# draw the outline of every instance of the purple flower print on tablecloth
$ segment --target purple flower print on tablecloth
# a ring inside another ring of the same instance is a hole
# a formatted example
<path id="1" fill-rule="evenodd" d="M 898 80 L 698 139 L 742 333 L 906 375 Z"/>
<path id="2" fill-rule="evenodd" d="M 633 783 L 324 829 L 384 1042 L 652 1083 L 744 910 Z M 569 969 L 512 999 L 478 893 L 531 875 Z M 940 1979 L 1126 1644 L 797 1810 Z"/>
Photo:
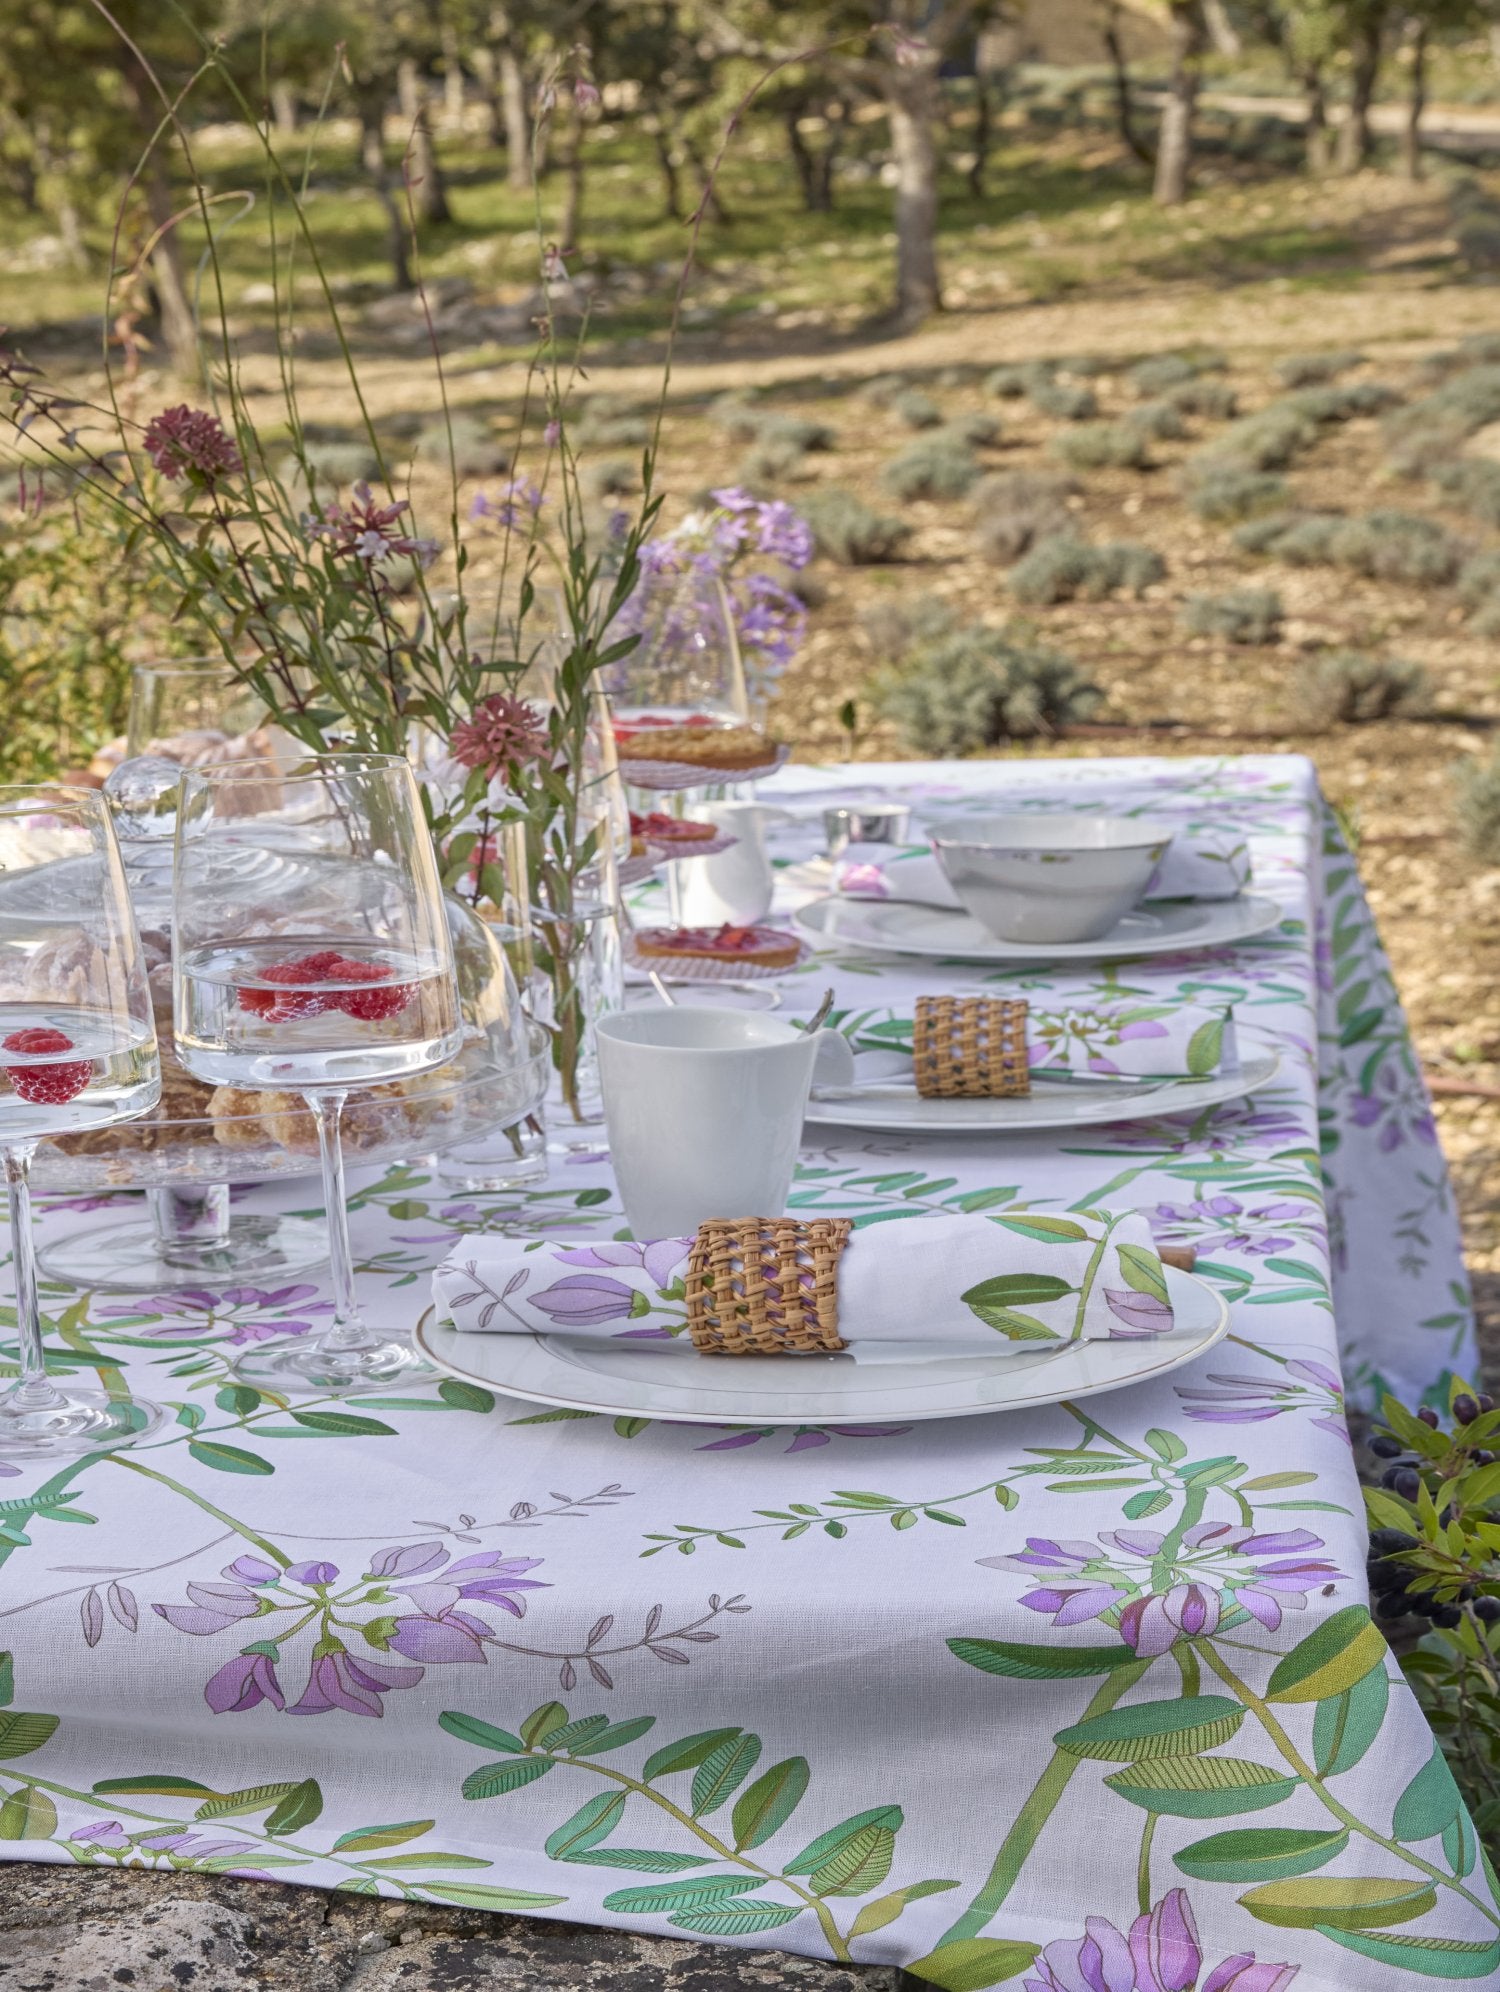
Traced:
<path id="1" fill-rule="evenodd" d="M 1238 1373 L 1210 1372 L 1204 1380 L 1174 1387 L 1188 1417 L 1201 1423 L 1244 1424 L 1265 1422 L 1293 1410 L 1313 1408 L 1317 1413 L 1310 1422 L 1349 1443 L 1341 1379 L 1328 1366 L 1310 1359 L 1292 1359 L 1275 1375 L 1259 1377 Z"/>
<path id="2" fill-rule="evenodd" d="M 1024 1992 L 1286 1992 L 1299 1972 L 1296 1964 L 1259 1963 L 1250 1952 L 1231 1955 L 1200 1978 L 1204 1962 L 1197 1924 L 1187 1894 L 1180 1888 L 1171 1890 L 1131 1924 L 1128 1935 L 1103 1916 L 1086 1916 L 1082 1937 L 1056 1940 L 1043 1947 L 1023 1982 Z"/>
<path id="3" fill-rule="evenodd" d="M 1294 1223 L 1303 1235 L 1322 1244 L 1325 1230 L 1316 1220 L 1312 1204 L 1283 1201 L 1248 1206 L 1238 1198 L 1220 1194 L 1183 1203 L 1160 1202 L 1148 1212 L 1153 1231 L 1160 1239 L 1185 1242 L 1211 1241 L 1214 1252 L 1238 1253 L 1250 1257 L 1265 1257 L 1294 1249 L 1300 1241 L 1297 1234 L 1259 1228 Z"/>
<path id="4" fill-rule="evenodd" d="M 213 1675 L 205 1686 L 204 1695 L 208 1706 L 216 1714 L 244 1712 L 255 1707 L 263 1700 L 271 1702 L 277 1710 L 285 1710 L 285 1699 L 271 1657 L 262 1651 L 236 1655 Z"/>
<path id="5" fill-rule="evenodd" d="M 495 1628 L 482 1612 L 496 1608 L 519 1620 L 526 1613 L 526 1593 L 551 1586 L 529 1575 L 542 1560 L 484 1550 L 456 1559 L 439 1541 L 425 1541 L 378 1548 L 358 1574 L 341 1582 L 340 1567 L 328 1559 L 309 1558 L 278 1566 L 257 1555 L 244 1554 L 222 1569 L 223 1583 L 187 1581 L 187 1604 L 154 1603 L 152 1611 L 176 1631 L 200 1638 L 214 1637 L 236 1626 L 261 1633 L 211 1675 L 203 1697 L 214 1714 L 245 1713 L 265 1703 L 277 1711 L 302 1715 L 342 1712 L 379 1717 L 385 1693 L 417 1685 L 428 1665 L 487 1664 L 486 1644 L 495 1643 Z M 309 1675 L 300 1699 L 288 1707 L 283 1647 L 294 1639 L 315 1642 Z M 368 1649 L 400 1655 L 405 1665 L 375 1660 Z M 357 1659 L 347 1647 L 356 1638 L 361 1643 Z"/>
<path id="6" fill-rule="evenodd" d="M 1369 1090 L 1354 1090 L 1345 1105 L 1351 1124 L 1363 1130 L 1377 1129 L 1376 1142 L 1380 1152 L 1389 1154 L 1403 1145 L 1409 1137 L 1430 1148 L 1437 1145 L 1437 1129 L 1420 1076 L 1404 1071 L 1395 1061 L 1384 1064 L 1375 1075 Z"/>
<path id="7" fill-rule="evenodd" d="M 1323 1540 L 1305 1529 L 1266 1531 L 1207 1521 L 1187 1529 L 1171 1559 L 1170 1583 L 1161 1584 L 1158 1566 L 1168 1539 L 1156 1530 L 1129 1528 L 1101 1533 L 1098 1542 L 1031 1537 L 1021 1553 L 978 1559 L 985 1567 L 1043 1575 L 1049 1580 L 1018 1600 L 1028 1610 L 1048 1615 L 1059 1628 L 1097 1619 L 1118 1626 L 1121 1636 L 1142 1658 L 1160 1657 L 1181 1638 L 1204 1637 L 1253 1617 L 1270 1632 L 1279 1628 L 1286 1609 L 1304 1609 L 1308 1593 L 1343 1574 L 1329 1560 L 1309 1554 L 1323 1548 Z"/>
<path id="8" fill-rule="evenodd" d="M 352 1714 L 380 1717 L 383 1713 L 380 1697 L 391 1690 L 415 1686 L 423 1677 L 422 1667 L 389 1667 L 362 1657 L 358 1660 L 344 1648 L 316 1656 L 301 1700 L 286 1712 L 295 1715 L 320 1715 L 340 1710 Z"/>
<path id="9" fill-rule="evenodd" d="M 241 1347 L 284 1335 L 309 1334 L 317 1324 L 314 1318 L 333 1313 L 333 1302 L 316 1298 L 321 1288 L 305 1281 L 274 1289 L 238 1285 L 219 1290 L 186 1286 L 134 1303 L 107 1303 L 98 1307 L 99 1320 L 122 1319 L 138 1321 L 142 1314 L 154 1312 L 164 1317 L 159 1326 L 144 1326 L 137 1331 L 153 1338 L 197 1338 L 220 1332 L 231 1346 Z"/>

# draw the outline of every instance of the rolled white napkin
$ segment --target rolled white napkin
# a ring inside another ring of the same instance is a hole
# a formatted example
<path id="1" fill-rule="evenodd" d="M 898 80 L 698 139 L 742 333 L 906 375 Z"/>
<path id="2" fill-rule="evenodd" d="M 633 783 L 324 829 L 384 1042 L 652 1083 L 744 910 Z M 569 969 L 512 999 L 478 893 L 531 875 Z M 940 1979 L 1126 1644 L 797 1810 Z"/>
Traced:
<path id="1" fill-rule="evenodd" d="M 1058 1012 L 1029 1008 L 1026 1026 L 1028 1060 L 1033 1072 L 1066 1071 L 1083 1076 L 1123 1076 L 1200 1079 L 1239 1071 L 1239 1058 L 1232 1006 L 1185 1003 L 1155 1004 L 1140 1001 L 1076 1005 Z M 905 1075 L 910 1065 L 914 1024 L 910 1009 L 876 1007 L 833 1012 L 827 1022 L 853 1045 L 857 1083 Z"/>
<path id="2" fill-rule="evenodd" d="M 1162 1265 L 1143 1216 L 1133 1213 L 1015 1211 L 879 1225 L 854 1232 L 838 1261 L 838 1325 L 855 1362 L 873 1363 L 991 1353 L 1018 1345 L 1063 1345 L 1081 1339 L 1143 1339 L 1169 1331 L 1174 1322 Z M 463 1240 L 433 1275 L 434 1307 L 460 1331 L 562 1336 L 649 1351 L 688 1349 L 684 1283 L 691 1238 L 645 1242 L 520 1240 L 483 1236 Z"/>
<path id="3" fill-rule="evenodd" d="M 852 898 L 904 901 L 949 910 L 962 910 L 960 901 L 929 845 L 854 844 L 849 845 L 835 865 L 835 890 Z M 1194 829 L 1178 831 L 1147 886 L 1144 898 L 1229 899 L 1241 892 L 1251 881 L 1251 861 L 1244 834 L 1234 829 Z"/>

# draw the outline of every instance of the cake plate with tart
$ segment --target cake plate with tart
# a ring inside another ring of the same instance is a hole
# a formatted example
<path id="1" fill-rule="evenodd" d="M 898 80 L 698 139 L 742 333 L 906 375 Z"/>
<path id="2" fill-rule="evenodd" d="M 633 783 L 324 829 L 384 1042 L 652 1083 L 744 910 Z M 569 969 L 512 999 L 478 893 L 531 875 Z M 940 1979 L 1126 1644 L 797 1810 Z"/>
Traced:
<path id="1" fill-rule="evenodd" d="M 275 1213 L 231 1211 L 231 1188 L 319 1174 L 315 1126 L 300 1096 L 249 1092 L 224 1099 L 184 1078 L 181 1086 L 168 1086 L 158 1113 L 89 1134 L 42 1141 L 36 1147 L 31 1180 L 42 1195 L 145 1190 L 152 1222 L 124 1222 L 73 1234 L 42 1250 L 38 1261 L 49 1279 L 76 1286 L 127 1292 L 156 1292 L 204 1282 L 275 1281 L 325 1261 L 327 1241 L 322 1223 Z M 486 1040 L 467 1043 L 452 1063 L 398 1084 L 351 1090 L 342 1121 L 343 1145 L 350 1166 L 380 1166 L 490 1137 L 534 1112 L 545 1096 L 551 1068 L 546 1032 L 531 1024 L 524 1058 L 498 1061 Z M 207 1112 L 211 1097 L 225 1111 Z"/>

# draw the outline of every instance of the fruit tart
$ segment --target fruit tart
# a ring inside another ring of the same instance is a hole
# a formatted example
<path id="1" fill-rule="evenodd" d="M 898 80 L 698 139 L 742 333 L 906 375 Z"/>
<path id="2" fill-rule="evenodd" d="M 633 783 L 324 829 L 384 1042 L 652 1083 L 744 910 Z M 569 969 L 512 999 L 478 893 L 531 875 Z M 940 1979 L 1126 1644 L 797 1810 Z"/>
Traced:
<path id="1" fill-rule="evenodd" d="M 633 855 L 637 855 L 636 844 L 640 842 L 641 854 L 651 845 L 666 846 L 688 853 L 697 845 L 713 842 L 719 833 L 713 824 L 673 816 L 664 812 L 637 813 L 632 811 L 630 817 Z"/>
<path id="2" fill-rule="evenodd" d="M 714 961 L 765 969 L 788 968 L 796 964 L 802 947 L 796 936 L 767 926 L 735 926 L 727 924 L 716 929 L 704 927 L 652 928 L 638 930 L 633 938 L 636 954 L 643 959 L 685 959 Z"/>
<path id="3" fill-rule="evenodd" d="M 770 766 L 777 758 L 777 745 L 759 729 L 741 726 L 717 726 L 671 725 L 633 733 L 620 742 L 620 758 L 624 763 L 684 764 L 720 773 L 733 773 Z"/>

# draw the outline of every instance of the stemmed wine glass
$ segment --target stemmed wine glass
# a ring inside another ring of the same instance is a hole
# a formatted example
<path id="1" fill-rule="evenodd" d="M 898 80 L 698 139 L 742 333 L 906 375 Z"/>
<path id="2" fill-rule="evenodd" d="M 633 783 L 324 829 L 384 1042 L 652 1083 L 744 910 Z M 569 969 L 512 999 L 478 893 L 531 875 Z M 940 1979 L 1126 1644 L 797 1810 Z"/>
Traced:
<path id="1" fill-rule="evenodd" d="M 385 1383 L 421 1364 L 409 1341 L 366 1324 L 356 1294 L 348 1231 L 339 1118 L 350 1087 L 410 1079 L 456 1056 L 463 1036 L 451 943 L 434 852 L 411 768 L 401 757 L 356 753 L 284 761 L 225 763 L 184 772 L 174 863 L 174 1032 L 179 1058 L 190 1073 L 209 1084 L 280 1096 L 274 1110 L 296 1112 L 300 1095 L 316 1129 L 322 1167 L 335 1312 L 333 1327 L 311 1343 L 258 1349 L 237 1365 L 248 1381 L 336 1391 Z"/>
<path id="2" fill-rule="evenodd" d="M 169 945 L 173 842 L 181 768 L 275 754 L 263 703 L 222 657 L 142 662 L 133 666 L 125 755 L 105 783 L 133 907 L 145 950 L 153 1001 L 165 1036 L 169 1028 L 171 1004 Z M 231 1211 L 230 1183 L 173 1181 L 169 1146 L 156 1152 L 163 1165 L 155 1183 L 149 1162 L 143 1172 L 145 1211 L 42 1248 L 38 1262 L 46 1278 L 116 1292 L 160 1293 L 182 1285 L 275 1285 L 327 1259 L 323 1225 L 278 1211 Z M 163 1051 L 164 1117 L 170 1124 L 181 1109 L 168 1042 Z"/>
<path id="3" fill-rule="evenodd" d="M 107 804 L 97 791 L 69 788 L 0 786 L 0 1145 L 7 1187 L 16 1296 L 20 1380 L 0 1397 L 0 1455 L 36 1459 L 130 1443 L 156 1429 L 166 1415 L 159 1406 L 56 1384 L 47 1375 L 41 1332 L 28 1185 L 29 1159 L 39 1138 L 100 1128 L 148 1112 L 161 1092 L 158 1053 L 144 963 Z"/>

